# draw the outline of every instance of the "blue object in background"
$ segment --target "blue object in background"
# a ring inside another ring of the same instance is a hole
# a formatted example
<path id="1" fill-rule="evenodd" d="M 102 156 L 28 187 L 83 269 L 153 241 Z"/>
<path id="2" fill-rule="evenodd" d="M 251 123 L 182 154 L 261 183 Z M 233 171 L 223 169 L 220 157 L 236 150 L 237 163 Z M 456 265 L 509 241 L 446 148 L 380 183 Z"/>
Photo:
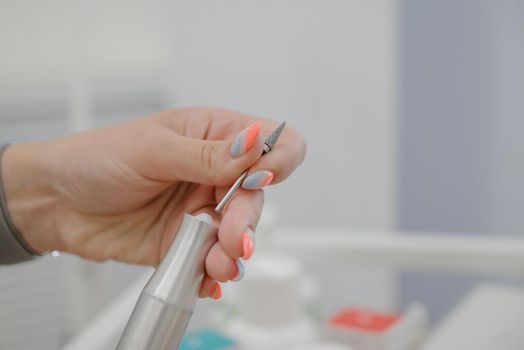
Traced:
<path id="1" fill-rule="evenodd" d="M 402 231 L 462 233 L 476 235 L 514 235 L 521 238 L 524 230 L 524 187 L 521 182 L 524 175 L 524 142 L 522 136 L 524 125 L 524 100 L 521 95 L 524 90 L 524 2 L 520 0 L 404 0 L 399 3 L 400 28 L 399 123 L 398 227 Z M 405 270 L 400 275 L 400 286 L 401 309 L 416 300 L 428 305 L 432 322 L 438 323 L 456 303 L 478 284 L 489 281 L 511 285 L 524 286 L 524 279 L 518 275 L 514 277 Z"/>
<path id="2" fill-rule="evenodd" d="M 229 338 L 220 333 L 216 331 L 210 330 L 200 330 L 198 331 L 190 332 L 183 337 L 179 350 L 231 350 L 235 347 L 235 342 Z"/>

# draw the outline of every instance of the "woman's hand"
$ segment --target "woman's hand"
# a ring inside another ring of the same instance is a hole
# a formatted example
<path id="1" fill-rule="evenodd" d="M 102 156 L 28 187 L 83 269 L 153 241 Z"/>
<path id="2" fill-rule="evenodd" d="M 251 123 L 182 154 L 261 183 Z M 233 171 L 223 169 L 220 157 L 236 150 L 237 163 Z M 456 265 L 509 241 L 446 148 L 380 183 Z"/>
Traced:
<path id="1" fill-rule="evenodd" d="M 303 161 L 306 147 L 302 137 L 291 128 L 286 127 L 273 151 L 261 158 L 264 135 L 272 131 L 278 124 L 272 121 L 253 117 L 230 111 L 210 108 L 189 108 L 169 111 L 141 118 L 108 128 L 89 131 L 53 141 L 16 144 L 8 148 L 3 159 L 4 182 L 10 212 L 15 225 L 32 248 L 39 252 L 57 250 L 72 253 L 91 260 L 102 261 L 110 259 L 139 264 L 158 265 L 170 245 L 185 213 L 193 214 L 208 213 L 219 226 L 218 241 L 211 249 L 206 259 L 206 277 L 199 295 L 219 297 L 220 287 L 215 281 L 225 281 L 237 278 L 241 268 L 237 263 L 239 258 L 249 259 L 253 250 L 253 236 L 263 205 L 263 186 L 283 181 Z M 221 215 L 214 213 L 213 209 L 239 175 L 249 167 L 251 174 L 224 209 Z"/>

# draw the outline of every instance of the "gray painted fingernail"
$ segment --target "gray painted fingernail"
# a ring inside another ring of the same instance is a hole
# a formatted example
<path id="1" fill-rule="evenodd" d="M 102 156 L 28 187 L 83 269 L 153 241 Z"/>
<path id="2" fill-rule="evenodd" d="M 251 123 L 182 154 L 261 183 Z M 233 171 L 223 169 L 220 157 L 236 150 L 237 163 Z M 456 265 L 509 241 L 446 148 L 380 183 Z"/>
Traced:
<path id="1" fill-rule="evenodd" d="M 245 272 L 245 268 L 244 265 L 240 259 L 238 259 L 237 258 L 236 263 L 238 269 L 238 273 L 237 276 L 231 281 L 237 282 L 241 280 L 244 276 Z"/>
<path id="2" fill-rule="evenodd" d="M 246 189 L 259 189 L 264 187 L 270 184 L 274 177 L 274 173 L 269 170 L 259 170 L 252 174 L 247 177 L 243 182 L 242 187 Z"/>
<path id="3" fill-rule="evenodd" d="M 230 149 L 230 153 L 233 158 L 237 158 L 248 152 L 251 148 L 255 142 L 260 132 L 261 124 L 257 122 L 245 129 L 236 136 L 232 144 Z"/>

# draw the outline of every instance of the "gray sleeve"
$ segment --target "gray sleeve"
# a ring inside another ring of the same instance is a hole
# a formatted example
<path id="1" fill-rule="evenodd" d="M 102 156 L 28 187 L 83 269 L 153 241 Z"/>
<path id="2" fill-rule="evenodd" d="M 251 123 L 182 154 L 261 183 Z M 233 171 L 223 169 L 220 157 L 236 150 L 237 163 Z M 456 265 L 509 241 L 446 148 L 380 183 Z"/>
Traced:
<path id="1" fill-rule="evenodd" d="M 30 248 L 14 225 L 9 215 L 5 193 L 3 185 L 2 168 L 2 160 L 4 152 L 9 146 L 10 143 L 0 144 L 0 265 L 5 264 L 13 264 L 31 260 L 39 255 Z"/>

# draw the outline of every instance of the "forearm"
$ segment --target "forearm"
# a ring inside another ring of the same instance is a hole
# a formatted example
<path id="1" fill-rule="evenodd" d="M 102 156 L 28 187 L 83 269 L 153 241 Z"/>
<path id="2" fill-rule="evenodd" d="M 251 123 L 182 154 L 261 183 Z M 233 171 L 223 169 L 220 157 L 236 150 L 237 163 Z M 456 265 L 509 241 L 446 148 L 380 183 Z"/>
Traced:
<path id="1" fill-rule="evenodd" d="M 43 142 L 29 142 L 27 143 L 13 144 L 5 150 L 2 160 L 2 176 L 8 211 L 13 224 L 30 249 L 37 253 L 41 253 L 54 249 L 58 246 L 58 242 L 55 227 L 56 198 L 51 180 L 50 167 L 52 154 L 49 150 L 51 143 Z"/>

